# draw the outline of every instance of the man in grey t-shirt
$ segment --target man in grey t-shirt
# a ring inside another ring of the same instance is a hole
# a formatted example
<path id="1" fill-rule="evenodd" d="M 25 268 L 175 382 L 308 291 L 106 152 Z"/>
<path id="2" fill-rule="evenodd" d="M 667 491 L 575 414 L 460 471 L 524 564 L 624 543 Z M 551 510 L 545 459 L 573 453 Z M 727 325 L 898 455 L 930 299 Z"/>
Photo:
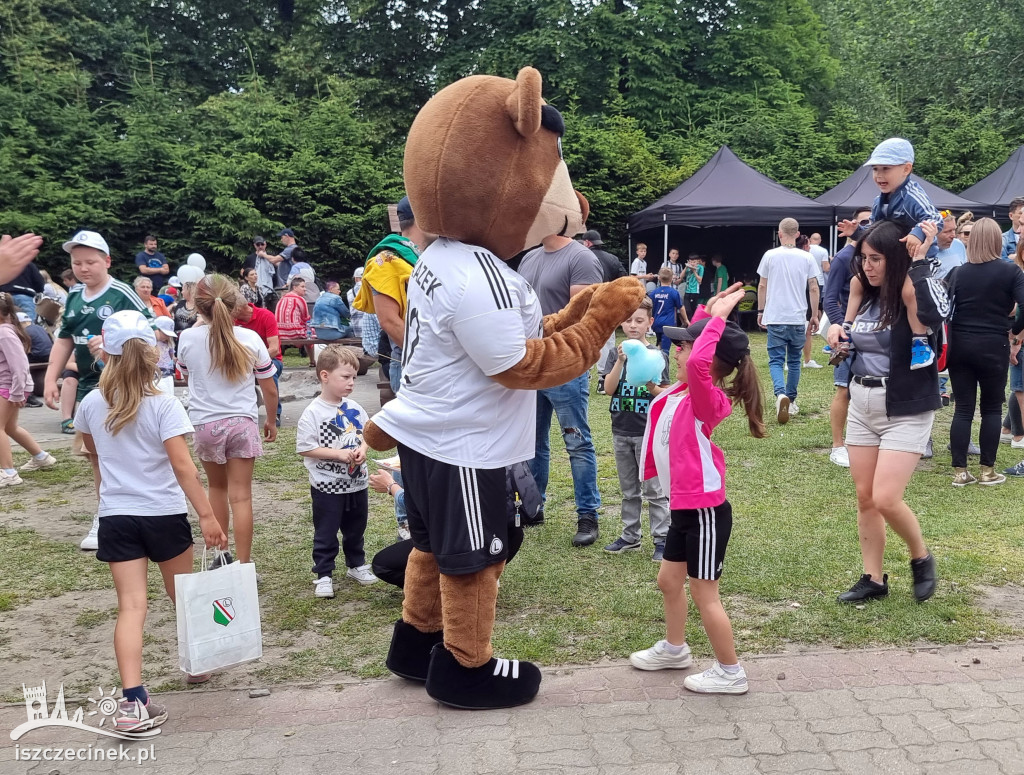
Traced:
<path id="1" fill-rule="evenodd" d="M 535 456 L 531 463 L 531 469 L 541 494 L 545 497 L 549 474 L 550 448 L 549 438 L 552 412 L 557 416 L 570 460 L 578 520 L 578 530 L 572 540 L 574 546 L 592 545 L 598 538 L 598 513 L 600 498 L 597 482 L 596 452 L 592 442 L 588 419 L 589 371 L 562 386 L 537 391 L 537 428 Z M 539 298 L 543 314 L 547 315 L 561 310 L 573 296 L 588 286 L 603 281 L 603 272 L 600 262 L 591 250 L 567 237 L 552 235 L 543 240 L 542 246 L 529 252 L 520 263 L 519 272 L 533 287 Z M 542 515 L 527 524 L 538 524 L 544 520 Z"/>

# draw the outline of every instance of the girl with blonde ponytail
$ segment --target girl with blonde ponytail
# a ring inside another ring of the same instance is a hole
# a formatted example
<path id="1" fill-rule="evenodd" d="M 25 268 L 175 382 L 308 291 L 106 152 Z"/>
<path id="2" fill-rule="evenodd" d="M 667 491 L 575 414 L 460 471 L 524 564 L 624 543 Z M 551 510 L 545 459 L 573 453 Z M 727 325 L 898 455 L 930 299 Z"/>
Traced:
<path id="1" fill-rule="evenodd" d="M 118 599 L 118 614 L 114 632 L 114 648 L 124 697 L 113 725 L 121 732 L 141 732 L 159 725 L 168 717 L 165 707 L 152 702 L 142 682 L 143 628 L 147 610 L 147 575 L 149 560 L 158 564 L 168 596 L 175 601 L 174 576 L 193 572 L 193 542 L 185 498 L 195 507 L 206 546 L 225 548 L 228 540 L 217 522 L 185 440 L 193 428 L 179 400 L 159 392 L 156 384 L 157 342 L 149 321 L 137 310 L 123 310 L 110 315 L 102 325 L 105 364 L 97 388 L 82 400 L 75 418 L 76 429 L 82 432 L 85 449 L 96 459 L 100 470 L 97 559 L 109 564 Z M 208 676 L 187 676 L 187 683 L 204 682 Z"/>
<path id="2" fill-rule="evenodd" d="M 253 530 L 252 499 L 252 477 L 255 459 L 263 454 L 258 424 L 258 410 L 253 382 L 254 375 L 262 390 L 267 413 L 262 438 L 271 443 L 276 437 L 277 390 L 273 379 L 275 368 L 266 347 L 258 334 L 234 325 L 235 310 L 246 304 L 236 284 L 225 276 L 208 274 L 195 285 L 195 302 L 198 312 L 208 324 L 183 330 L 179 336 L 178 363 L 189 384 L 189 416 L 195 428 L 194 446 L 208 479 L 210 500 L 220 528 L 227 534 L 233 514 L 236 555 L 241 562 L 250 562 Z"/>

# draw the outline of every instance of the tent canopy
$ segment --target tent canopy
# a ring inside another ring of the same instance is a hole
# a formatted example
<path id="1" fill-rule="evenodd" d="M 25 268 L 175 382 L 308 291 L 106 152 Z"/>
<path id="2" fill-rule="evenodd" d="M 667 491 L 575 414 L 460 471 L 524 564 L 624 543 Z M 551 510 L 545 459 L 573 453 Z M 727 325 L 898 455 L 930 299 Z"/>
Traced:
<path id="1" fill-rule="evenodd" d="M 1009 159 L 994 171 L 973 186 L 962 192 L 962 196 L 981 202 L 993 209 L 1000 220 L 1008 219 L 1008 207 L 1011 200 L 1024 194 L 1024 146 L 1020 146 L 1010 155 Z"/>
<path id="2" fill-rule="evenodd" d="M 796 193 L 756 171 L 742 161 L 726 146 L 722 146 L 706 164 L 678 187 L 651 205 L 630 217 L 628 223 L 630 232 L 669 226 L 776 226 L 784 217 L 792 217 L 802 222 L 832 223 L 832 208 Z"/>
<path id="3" fill-rule="evenodd" d="M 840 210 L 839 214 L 840 218 L 848 217 L 848 211 L 856 207 L 871 206 L 879 191 L 872 179 L 870 166 L 862 166 L 845 180 L 820 196 L 814 201 L 827 205 L 833 206 Z M 935 185 L 912 173 L 911 178 L 921 185 L 932 202 L 937 208 L 961 211 L 970 209 L 978 218 L 991 213 L 991 208 L 979 202 L 959 196 Z"/>

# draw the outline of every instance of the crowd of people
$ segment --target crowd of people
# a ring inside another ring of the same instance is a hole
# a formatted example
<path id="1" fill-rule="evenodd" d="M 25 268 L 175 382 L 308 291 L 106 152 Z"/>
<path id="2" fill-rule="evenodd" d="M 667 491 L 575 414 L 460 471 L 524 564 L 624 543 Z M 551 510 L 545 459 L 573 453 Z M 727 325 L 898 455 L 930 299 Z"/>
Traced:
<path id="1" fill-rule="evenodd" d="M 838 601 L 855 604 L 889 594 L 883 559 L 887 525 L 907 544 L 916 600 L 930 599 L 937 586 L 936 564 L 904 493 L 920 457 L 931 454 L 934 413 L 951 400 L 955 405 L 949 443 L 955 471 L 952 485 L 997 485 L 1024 473 L 1024 461 L 1000 474 L 994 467 L 999 442 L 1024 448 L 1024 360 L 1019 356 L 1024 332 L 1024 197 L 1010 204 L 1011 229 L 1003 233 L 993 219 L 939 212 L 910 176 L 915 156 L 909 142 L 894 137 L 878 146 L 869 161 L 880 195 L 839 225 L 847 243 L 833 257 L 791 217 L 778 224 L 779 245 L 762 256 L 756 282 L 731 282 L 720 256 L 681 258 L 674 246 L 655 272 L 640 242 L 628 272 L 646 284 L 648 296 L 622 324 L 623 342 L 607 341 L 598 364 L 598 392 L 608 396 L 614 453 L 621 491 L 620 531 L 603 549 L 611 554 L 640 550 L 645 501 L 665 608 L 666 638 L 629 658 L 638 669 L 686 668 L 693 664 L 686 641 L 687 584 L 716 656 L 711 669 L 687 677 L 685 687 L 697 692 L 742 693 L 748 689 L 718 588 L 734 517 L 725 493 L 725 456 L 711 440 L 713 429 L 741 405 L 753 437 L 764 437 L 766 406 L 781 426 L 796 414 L 801 368 L 818 368 L 809 348 L 824 316 L 835 391 L 830 408 L 831 462 L 851 469 L 864 574 Z M 345 297 L 337 280 L 320 281 L 289 228 L 278 233 L 283 248 L 274 255 L 259 235 L 236 280 L 200 270 L 175 277 L 152 235 L 134 260 L 139 274 L 130 286 L 111 276 L 109 247 L 97 232 L 80 231 L 63 245 L 72 265 L 57 286 L 31 263 L 40 241 L 31 235 L 0 241 L 0 487 L 19 485 L 23 474 L 58 464 L 18 423 L 19 410 L 32 400 L 31 362 L 47 364 L 42 397 L 92 465 L 99 506 L 82 546 L 110 565 L 119 605 L 114 647 L 125 690 L 119 729 L 138 732 L 163 722 L 167 711 L 151 701 L 141 679 L 147 562 L 157 562 L 173 601 L 173 575 L 192 571 L 193 551 L 186 501 L 195 509 L 205 545 L 225 550 L 215 563 L 252 562 L 254 464 L 281 425 L 277 386 L 286 342 L 324 344 L 315 363 L 320 390 L 299 419 L 295 448 L 308 470 L 313 519 L 313 595 L 330 599 L 339 551 L 350 579 L 365 585 L 384 578 L 400 585 L 412 547 L 425 540 L 423 472 L 439 464 L 404 452 L 403 463 L 416 462 L 412 491 L 394 462 L 370 473 L 363 431 L 370 417 L 351 397 L 362 354 L 379 358 L 394 396 L 417 387 L 435 355 L 417 349 L 420 332 L 409 308 L 409 283 L 431 293 L 442 282 L 416 262 L 435 239 L 418 226 L 407 197 L 396 208 L 399 229 L 372 247 Z M 592 546 L 600 536 L 597 458 L 590 430 L 590 374 L 535 392 L 534 455 L 528 467 L 538 506 L 526 513 L 516 505 L 499 558 L 511 559 L 526 528 L 544 523 L 552 419 L 558 422 L 570 463 L 577 520 L 573 546 Z M 627 273 L 592 229 L 580 241 L 553 234 L 519 260 L 516 271 L 537 299 L 537 317 L 556 315 L 589 289 Z M 393 497 L 398 543 L 368 563 L 364 544 L 370 488 Z M 772 402 L 762 402 L 762 386 L 736 313 L 746 301 L 756 305 L 756 324 L 766 331 Z M 507 470 L 480 471 L 487 502 L 474 508 L 505 513 Z M 973 446 L 971 428 L 980 392 L 980 444 Z M 15 470 L 11 439 L 32 456 Z M 174 395 L 175 378 L 188 382 L 185 406 Z M 260 388 L 267 413 L 261 429 L 255 384 Z M 967 468 L 968 454 L 981 455 L 977 477 Z M 1000 428 L 1008 374 L 1011 406 Z M 491 286 L 498 307 L 507 289 Z M 203 488 L 193 454 L 207 476 Z"/>

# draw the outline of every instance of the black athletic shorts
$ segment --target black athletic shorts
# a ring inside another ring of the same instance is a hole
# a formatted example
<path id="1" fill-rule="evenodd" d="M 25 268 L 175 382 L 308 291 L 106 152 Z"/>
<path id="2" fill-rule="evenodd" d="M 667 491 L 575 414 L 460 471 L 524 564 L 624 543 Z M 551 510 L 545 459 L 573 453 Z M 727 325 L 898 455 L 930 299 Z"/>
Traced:
<path id="1" fill-rule="evenodd" d="M 190 548 L 193 544 L 191 527 L 185 513 L 173 515 L 151 515 L 143 516 L 113 515 L 100 517 L 99 522 L 97 559 L 103 562 L 120 562 L 146 558 L 158 563 L 175 558 Z"/>
<path id="2" fill-rule="evenodd" d="M 452 465 L 430 458 L 400 444 L 398 448 L 401 464 L 409 527 L 414 547 L 433 554 L 441 572 L 447 575 L 460 575 L 474 573 L 496 563 L 506 560 L 508 551 L 508 512 L 505 468 L 487 469 L 466 468 Z"/>
<path id="3" fill-rule="evenodd" d="M 666 561 L 687 562 L 687 573 L 690 578 L 717 580 L 722 574 L 724 558 L 732 527 L 732 509 L 728 501 L 724 501 L 720 506 L 708 508 L 677 510 L 671 510 L 671 520 L 663 556 Z"/>

